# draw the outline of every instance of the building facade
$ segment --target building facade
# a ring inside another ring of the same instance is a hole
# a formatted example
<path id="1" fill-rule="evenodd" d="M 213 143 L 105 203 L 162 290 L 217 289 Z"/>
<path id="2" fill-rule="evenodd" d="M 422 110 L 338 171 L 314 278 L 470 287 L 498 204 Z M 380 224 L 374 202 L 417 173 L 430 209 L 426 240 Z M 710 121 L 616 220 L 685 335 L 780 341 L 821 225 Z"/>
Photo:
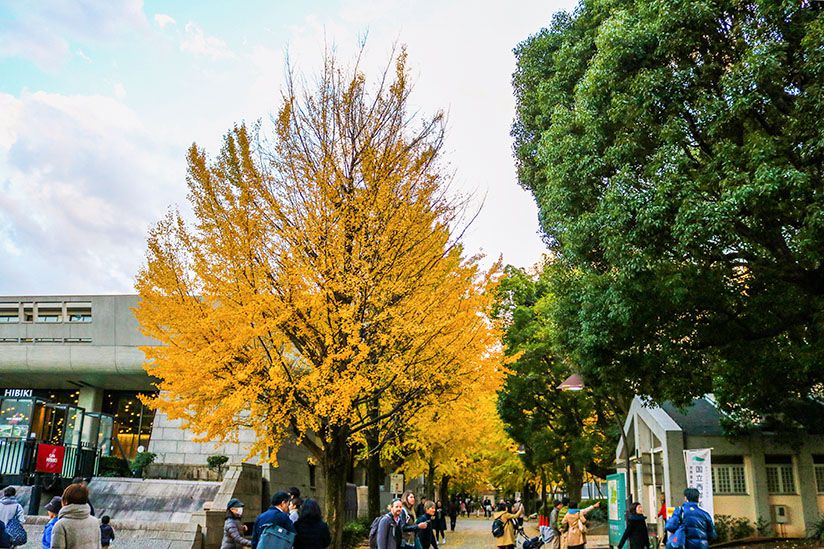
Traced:
<path id="1" fill-rule="evenodd" d="M 777 536 L 802 537 L 824 512 L 824 436 L 809 434 L 794 444 L 787 444 L 769 433 L 757 432 L 734 438 L 727 436 L 722 427 L 722 414 L 711 396 L 694 401 L 685 411 L 666 403 L 662 407 L 646 405 L 638 397 L 634 400 L 624 426 L 630 459 L 630 479 L 632 496 L 647 509 L 659 510 L 663 497 L 668 507 L 679 506 L 684 500 L 682 495 L 687 483 L 684 450 L 697 449 L 711 449 L 714 514 L 747 518 L 754 525 L 759 522 L 767 524 Z M 620 470 L 624 468 L 624 444 L 622 440 L 615 453 Z"/>
<path id="2" fill-rule="evenodd" d="M 82 471 L 76 459 L 64 467 L 64 476 L 88 472 L 91 452 L 131 459 L 140 451 L 149 451 L 158 455 L 154 471 L 167 478 L 202 478 L 209 455 L 228 455 L 230 464 L 245 461 L 255 435 L 250 431 L 238 432 L 238 442 L 220 445 L 194 441 L 196 434 L 143 404 L 138 396 L 156 393 L 154 381 L 143 368 L 145 357 L 140 347 L 160 344 L 141 333 L 132 311 L 138 303 L 137 295 L 94 295 L 85 296 L 0 296 L 0 467 L 0 476 L 34 459 L 35 448 L 41 444 L 64 446 L 68 454 L 74 451 L 84 458 Z M 279 468 L 262 468 L 274 489 L 297 485 L 305 495 L 320 496 L 322 476 L 303 447 L 288 444 L 278 452 Z"/>

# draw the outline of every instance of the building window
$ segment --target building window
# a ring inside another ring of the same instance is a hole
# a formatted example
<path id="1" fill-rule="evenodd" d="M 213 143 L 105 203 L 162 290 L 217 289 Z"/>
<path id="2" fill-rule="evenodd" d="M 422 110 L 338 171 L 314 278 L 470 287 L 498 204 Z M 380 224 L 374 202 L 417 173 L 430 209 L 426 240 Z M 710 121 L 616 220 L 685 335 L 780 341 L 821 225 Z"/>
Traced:
<path id="1" fill-rule="evenodd" d="M 34 322 L 34 303 L 23 303 L 23 322 Z"/>
<path id="2" fill-rule="evenodd" d="M 19 323 L 19 303 L 0 303 L 0 323 Z"/>
<path id="3" fill-rule="evenodd" d="M 824 455 L 813 455 L 814 469 L 814 473 L 816 484 L 816 489 L 819 494 L 824 494 Z"/>
<path id="4" fill-rule="evenodd" d="M 719 465 L 713 464 L 712 469 L 713 492 L 717 494 L 747 494 L 744 464 L 721 464 Z"/>
<path id="5" fill-rule="evenodd" d="M 796 494 L 793 468 L 791 456 L 765 456 L 768 494 Z"/>
<path id="6" fill-rule="evenodd" d="M 63 310 L 62 303 L 37 303 L 37 322 L 44 323 L 57 323 L 62 322 L 63 316 Z"/>
<path id="7" fill-rule="evenodd" d="M 314 489 L 316 486 L 316 467 L 314 464 L 310 463 L 308 464 L 309 474 L 309 486 Z"/>
<path id="8" fill-rule="evenodd" d="M 82 323 L 88 323 L 92 322 L 92 308 L 90 302 L 67 302 L 66 305 L 68 320 L 69 322 Z"/>

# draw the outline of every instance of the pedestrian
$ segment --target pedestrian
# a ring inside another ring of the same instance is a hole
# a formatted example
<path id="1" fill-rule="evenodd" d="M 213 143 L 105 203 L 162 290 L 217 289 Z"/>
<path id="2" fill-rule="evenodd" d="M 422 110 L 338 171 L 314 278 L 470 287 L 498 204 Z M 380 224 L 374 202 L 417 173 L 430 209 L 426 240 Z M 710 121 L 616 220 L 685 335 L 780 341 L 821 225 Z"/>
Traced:
<path id="1" fill-rule="evenodd" d="M 670 543 L 674 534 L 682 525 L 685 536 L 683 547 L 687 549 L 707 549 L 711 543 L 717 539 L 717 533 L 711 516 L 704 510 L 699 507 L 698 502 L 700 494 L 696 488 L 688 488 L 684 491 L 685 503 L 667 520 L 666 529 L 670 535 Z"/>
<path id="2" fill-rule="evenodd" d="M 78 477 L 73 477 L 72 484 L 79 484 L 85 487 L 90 493 L 89 486 L 91 479 L 90 477 Z M 91 516 L 95 516 L 95 510 L 90 498 L 89 504 Z"/>
<path id="3" fill-rule="evenodd" d="M 465 500 L 461 500 L 460 507 L 460 515 L 466 517 L 467 515 L 467 508 Z"/>
<path id="4" fill-rule="evenodd" d="M 287 491 L 290 497 L 290 499 L 293 498 L 300 498 L 301 494 L 300 490 L 296 487 L 290 487 Z"/>
<path id="5" fill-rule="evenodd" d="M 629 549 L 647 549 L 649 546 L 649 535 L 646 521 L 641 504 L 638 502 L 632 502 L 629 513 L 627 516 L 627 525 L 620 541 L 618 545 L 618 549 L 622 548 L 625 542 L 629 541 Z"/>
<path id="6" fill-rule="evenodd" d="M 115 534 L 113 528 L 110 524 L 110 517 L 107 515 L 103 515 L 100 520 L 101 524 L 100 526 L 101 534 L 101 543 L 103 549 L 108 549 L 111 543 L 115 538 Z"/>
<path id="7" fill-rule="evenodd" d="M 569 505 L 570 501 L 568 497 L 564 497 L 562 500 L 562 504 L 558 512 L 556 524 L 557 528 L 560 533 L 560 549 L 567 549 L 567 528 L 563 526 L 563 521 L 569 510 Z"/>
<path id="8" fill-rule="evenodd" d="M 561 534 L 558 523 L 558 515 L 563 505 L 562 500 L 555 500 L 553 503 L 553 507 L 548 520 L 548 527 L 549 529 L 547 539 L 548 549 L 560 549 L 561 543 Z"/>
<path id="9" fill-rule="evenodd" d="M 415 512 L 415 503 L 416 499 L 413 491 L 405 491 L 401 498 L 402 508 L 400 517 L 401 529 L 401 549 L 420 549 L 416 533 L 417 529 L 423 529 L 429 527 L 426 522 L 419 524 L 416 523 L 417 516 Z"/>
<path id="10" fill-rule="evenodd" d="M 49 519 L 45 526 L 41 541 L 42 543 L 42 549 L 51 549 L 52 532 L 54 524 L 58 521 L 58 514 L 62 506 L 62 498 L 59 496 L 54 496 L 45 506 Z"/>
<path id="11" fill-rule="evenodd" d="M 450 531 L 454 533 L 460 507 L 455 497 L 453 497 L 449 505 Z"/>
<path id="12" fill-rule="evenodd" d="M 295 527 L 289 516 L 289 503 L 290 497 L 288 493 L 280 491 L 274 494 L 271 498 L 271 506 L 256 518 L 253 531 L 252 546 L 257 547 L 265 525 L 276 525 L 281 527 L 290 532 L 295 533 Z"/>
<path id="13" fill-rule="evenodd" d="M 378 549 L 399 549 L 401 546 L 401 517 L 403 506 L 401 499 L 394 499 L 391 504 L 389 513 L 383 516 L 381 520 L 378 524 L 378 528 L 376 536 L 377 546 Z"/>
<path id="14" fill-rule="evenodd" d="M 494 538 L 496 545 L 499 549 L 515 549 L 516 537 L 515 521 L 520 515 L 510 512 L 505 501 L 498 502 L 497 511 L 492 515 L 493 523 L 493 528 L 495 525 L 495 521 L 500 521 L 503 525 L 503 534 Z"/>
<path id="15" fill-rule="evenodd" d="M 438 549 L 438 545 L 435 530 L 435 520 L 436 506 L 434 502 L 427 500 L 423 506 L 423 513 L 417 517 L 416 522 L 418 525 L 425 524 L 428 526 L 417 531 L 417 540 L 421 549 Z"/>
<path id="16" fill-rule="evenodd" d="M 442 545 L 445 541 L 446 521 L 446 510 L 439 499 L 436 503 L 436 507 L 434 523 L 435 529 L 435 537 Z"/>
<path id="17" fill-rule="evenodd" d="M 6 532 L 5 527 L 5 523 L 0 520 L 0 548 L 6 549 L 11 547 L 11 540 Z"/>
<path id="18" fill-rule="evenodd" d="M 484 514 L 485 518 L 490 518 L 491 520 L 493 509 L 492 502 L 488 497 L 483 500 Z"/>
<path id="19" fill-rule="evenodd" d="M 303 502 L 299 496 L 293 496 L 289 501 L 289 516 L 293 523 L 297 522 L 300 516 L 301 504 L 302 506 Z"/>
<path id="20" fill-rule="evenodd" d="M 227 504 L 226 513 L 223 530 L 223 536 L 220 549 L 240 549 L 253 546 L 252 541 L 244 537 L 246 527 L 241 521 L 244 506 L 243 502 L 236 498 L 231 498 Z"/>
<path id="21" fill-rule="evenodd" d="M 525 513 L 523 504 L 520 499 L 516 499 L 512 507 L 512 512 L 519 515 L 519 519 L 516 519 L 517 525 L 519 529 L 523 526 L 523 517 Z"/>
<path id="22" fill-rule="evenodd" d="M 4 525 L 7 536 L 13 536 L 13 528 L 9 523 L 14 520 L 18 522 L 21 528 L 25 521 L 25 515 L 22 507 L 16 495 L 16 489 L 12 486 L 7 486 L 3 491 L 3 495 L 0 499 L 0 520 Z M 10 541 L 8 547 L 16 547 Z"/>
<path id="23" fill-rule="evenodd" d="M 578 502 L 570 502 L 567 512 L 562 521 L 562 532 L 566 530 L 566 537 L 567 549 L 585 549 L 586 541 L 586 514 L 601 504 L 599 502 L 584 509 L 578 509 Z"/>
<path id="24" fill-rule="evenodd" d="M 663 533 L 661 542 L 666 548 L 667 540 L 667 535 L 668 533 L 665 526 L 668 518 L 667 515 L 666 496 L 662 494 L 661 499 L 661 506 L 656 516 L 656 520 L 661 519 L 658 523 L 659 527 L 659 531 L 663 529 Z"/>
<path id="25" fill-rule="evenodd" d="M 332 542 L 329 528 L 327 523 L 323 521 L 321 510 L 318 504 L 315 500 L 310 498 L 303 502 L 300 508 L 300 517 L 295 523 L 296 537 L 294 543 L 294 549 L 326 549 Z"/>
<path id="26" fill-rule="evenodd" d="M 51 549 L 98 549 L 102 547 L 101 540 L 100 521 L 90 514 L 88 489 L 82 484 L 69 484 L 62 495 L 61 508 L 58 513 L 58 519 L 52 527 Z"/>

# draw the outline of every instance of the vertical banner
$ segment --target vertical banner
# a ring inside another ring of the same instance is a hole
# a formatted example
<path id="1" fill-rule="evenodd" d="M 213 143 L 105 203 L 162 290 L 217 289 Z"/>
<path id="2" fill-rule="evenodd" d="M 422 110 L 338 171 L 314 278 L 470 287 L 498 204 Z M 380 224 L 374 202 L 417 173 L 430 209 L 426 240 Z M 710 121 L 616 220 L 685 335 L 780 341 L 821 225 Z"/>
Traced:
<path id="1" fill-rule="evenodd" d="M 705 510 L 712 516 L 714 516 L 713 494 L 711 461 L 711 449 L 697 449 L 693 450 L 684 450 L 684 456 L 686 468 L 687 483 L 687 487 L 698 489 L 700 495 L 699 502 L 700 507 Z"/>
<path id="2" fill-rule="evenodd" d="M 626 482 L 624 473 L 617 473 L 607 476 L 608 502 L 608 508 L 609 544 L 612 546 L 617 546 L 621 539 L 625 528 L 626 504 Z"/>

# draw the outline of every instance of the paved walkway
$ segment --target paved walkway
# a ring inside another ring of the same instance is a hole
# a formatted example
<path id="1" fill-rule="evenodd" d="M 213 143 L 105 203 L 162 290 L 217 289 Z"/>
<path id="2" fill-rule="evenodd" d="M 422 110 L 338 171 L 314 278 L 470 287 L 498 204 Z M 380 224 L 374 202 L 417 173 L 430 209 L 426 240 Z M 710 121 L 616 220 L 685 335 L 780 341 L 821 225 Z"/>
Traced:
<path id="1" fill-rule="evenodd" d="M 467 518 L 459 517 L 457 523 L 455 532 L 446 532 L 446 542 L 442 549 L 495 549 L 494 539 L 491 533 L 491 520 L 480 518 Z M 590 536 L 587 545 L 587 549 L 595 549 L 601 547 L 608 547 L 608 544 L 601 543 L 606 541 L 605 536 Z M 533 536 L 537 535 L 537 529 L 536 522 L 525 523 L 524 528 L 527 535 Z M 519 538 L 518 549 L 523 539 Z"/>

